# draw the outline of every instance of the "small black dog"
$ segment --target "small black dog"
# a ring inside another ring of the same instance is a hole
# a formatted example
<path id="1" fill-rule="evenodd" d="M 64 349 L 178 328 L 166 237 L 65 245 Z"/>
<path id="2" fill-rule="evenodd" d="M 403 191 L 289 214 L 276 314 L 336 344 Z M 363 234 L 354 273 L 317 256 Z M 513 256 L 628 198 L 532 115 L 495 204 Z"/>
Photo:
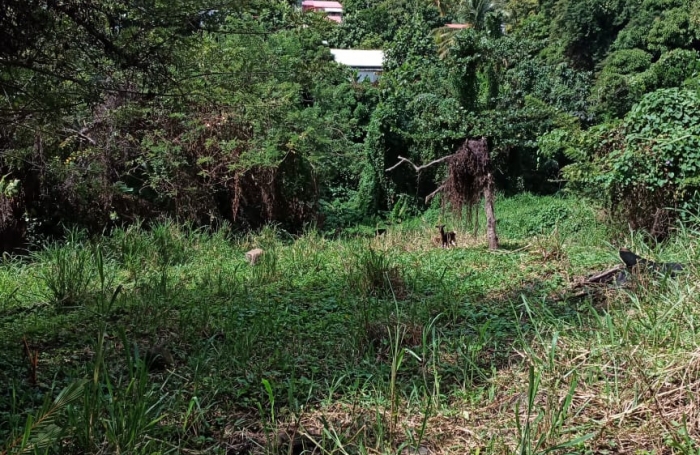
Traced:
<path id="1" fill-rule="evenodd" d="M 451 246 L 456 246 L 456 233 L 453 231 L 447 232 L 446 233 L 444 229 L 445 225 L 439 225 L 435 227 L 438 228 L 440 233 L 440 239 L 442 248 L 448 248 Z"/>
<path id="2" fill-rule="evenodd" d="M 620 257 L 625 264 L 627 268 L 619 273 L 616 278 L 616 284 L 620 285 L 624 284 L 628 281 L 632 274 L 655 272 L 667 276 L 675 276 L 684 269 L 683 264 L 673 262 L 665 263 L 656 263 L 643 258 L 628 250 L 621 249 L 619 252 Z"/>

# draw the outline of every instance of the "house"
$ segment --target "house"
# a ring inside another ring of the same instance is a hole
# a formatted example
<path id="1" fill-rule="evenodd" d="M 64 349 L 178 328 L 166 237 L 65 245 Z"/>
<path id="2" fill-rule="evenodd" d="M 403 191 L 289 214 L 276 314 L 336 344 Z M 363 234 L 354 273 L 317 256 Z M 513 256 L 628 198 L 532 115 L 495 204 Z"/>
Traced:
<path id="1" fill-rule="evenodd" d="M 302 11 L 322 12 L 326 14 L 327 18 L 338 23 L 342 23 L 343 8 L 341 3 L 334 1 L 306 0 L 302 0 Z"/>
<path id="2" fill-rule="evenodd" d="M 382 50 L 359 50 L 337 49 L 330 49 L 331 52 L 334 57 L 336 62 L 353 68 L 358 74 L 357 80 L 360 81 L 367 79 L 373 83 L 377 81 L 383 70 L 384 54 Z"/>

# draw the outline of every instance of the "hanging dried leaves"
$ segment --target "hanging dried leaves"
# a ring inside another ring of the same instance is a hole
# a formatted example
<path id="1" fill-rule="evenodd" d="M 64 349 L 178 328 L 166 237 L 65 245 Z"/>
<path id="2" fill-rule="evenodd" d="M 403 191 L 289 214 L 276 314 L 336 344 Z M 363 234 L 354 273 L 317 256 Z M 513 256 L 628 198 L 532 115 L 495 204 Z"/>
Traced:
<path id="1" fill-rule="evenodd" d="M 399 162 L 385 171 L 388 172 L 394 170 L 403 162 L 410 164 L 418 174 L 424 169 L 442 162 L 448 162 L 448 176 L 439 188 L 425 198 L 427 204 L 436 194 L 443 192 L 442 204 L 444 209 L 448 203 L 454 213 L 460 217 L 466 209 L 468 218 L 473 219 L 477 212 L 473 210 L 479 203 L 483 194 L 485 201 L 484 207 L 487 221 L 487 235 L 490 249 L 497 249 L 499 245 L 498 237 L 496 231 L 496 220 L 494 210 L 495 186 L 491 166 L 491 161 L 486 138 L 482 137 L 478 140 L 467 139 L 455 154 L 440 158 L 421 166 L 417 166 L 405 157 L 399 156 Z"/>
<path id="2" fill-rule="evenodd" d="M 448 203 L 454 214 L 461 216 L 465 209 L 469 219 L 476 213 L 473 209 L 479 204 L 490 175 L 491 163 L 486 137 L 478 140 L 467 139 L 460 148 L 448 161 L 448 176 L 443 185 L 443 194 L 442 203 L 444 208 Z"/>

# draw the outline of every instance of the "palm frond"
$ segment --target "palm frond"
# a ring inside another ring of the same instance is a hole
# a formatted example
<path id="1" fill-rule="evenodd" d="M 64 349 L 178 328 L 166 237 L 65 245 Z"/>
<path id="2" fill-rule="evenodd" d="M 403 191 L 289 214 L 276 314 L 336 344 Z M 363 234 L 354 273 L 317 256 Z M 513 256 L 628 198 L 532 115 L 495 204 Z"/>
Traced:
<path id="1" fill-rule="evenodd" d="M 438 50 L 438 54 L 440 58 L 444 58 L 448 55 L 449 51 L 454 39 L 454 37 L 461 29 L 454 29 L 446 27 L 441 27 L 433 30 L 432 34 L 436 44 Z"/>
<path id="2" fill-rule="evenodd" d="M 485 28 L 488 16 L 494 14 L 500 14 L 504 17 L 510 16 L 506 10 L 506 2 L 503 0 L 462 0 L 458 11 L 472 24 L 475 29 L 482 30 Z"/>
<path id="3" fill-rule="evenodd" d="M 5 455 L 13 451 L 13 453 L 31 453 L 37 450 L 47 449 L 61 434 L 62 428 L 55 424 L 55 419 L 58 413 L 68 405 L 82 396 L 87 380 L 77 380 L 65 387 L 58 395 L 53 402 L 43 407 L 37 416 L 28 416 L 26 425 L 23 433 L 8 444 L 0 453 L 0 455 Z"/>

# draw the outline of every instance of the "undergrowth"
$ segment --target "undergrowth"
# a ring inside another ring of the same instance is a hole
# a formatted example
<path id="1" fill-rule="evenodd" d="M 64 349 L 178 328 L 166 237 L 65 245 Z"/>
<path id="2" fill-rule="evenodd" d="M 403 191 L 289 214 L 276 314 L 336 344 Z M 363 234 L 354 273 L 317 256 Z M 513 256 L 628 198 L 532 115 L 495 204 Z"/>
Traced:
<path id="1" fill-rule="evenodd" d="M 272 227 L 244 237 L 233 237 L 225 227 L 214 233 L 163 223 L 146 230 L 137 224 L 92 242 L 79 232 L 70 232 L 63 244 L 49 244 L 26 258 L 4 258 L 0 270 L 0 384 L 0 453 L 334 453 L 540 454 L 549 453 L 697 453 L 700 434 L 697 269 L 700 232 L 687 223 L 669 243 L 649 247 L 639 235 L 610 232 L 594 209 L 579 200 L 524 195 L 500 201 L 497 208 L 502 249 L 493 253 L 487 250 L 483 230 L 430 211 L 422 218 L 389 227 L 382 235 L 364 234 L 334 240 L 312 230 L 297 238 Z M 581 277 L 618 265 L 618 246 L 627 246 L 650 260 L 671 260 L 689 264 L 680 277 L 643 276 L 624 288 L 575 288 Z M 436 221 L 445 221 L 458 233 L 457 248 L 443 249 L 432 246 Z M 247 263 L 243 253 L 257 246 L 265 251 L 255 266 Z"/>

